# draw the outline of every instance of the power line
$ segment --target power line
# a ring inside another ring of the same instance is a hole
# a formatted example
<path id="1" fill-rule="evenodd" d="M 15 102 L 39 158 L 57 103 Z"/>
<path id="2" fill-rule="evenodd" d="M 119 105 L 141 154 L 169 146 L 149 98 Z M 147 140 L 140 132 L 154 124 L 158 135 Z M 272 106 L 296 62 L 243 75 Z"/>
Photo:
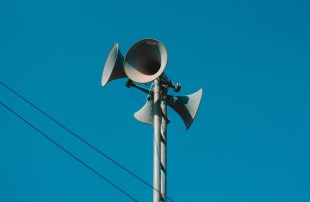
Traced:
<path id="1" fill-rule="evenodd" d="M 131 199 L 134 201 L 138 202 L 138 200 L 133 197 L 126 192 L 122 189 L 113 183 L 101 174 L 92 168 L 80 159 L 63 147 L 47 135 L 24 118 L 17 113 L 5 104 L 0 100 L 0 104 L 3 106 L 12 113 L 26 123 L 43 136 L 48 140 L 54 144 L 66 153 L 82 164 L 102 179 L 104 180 Z"/>
<path id="2" fill-rule="evenodd" d="M 106 158 L 131 175 L 137 179 L 141 182 L 149 187 L 154 190 L 160 193 L 160 190 L 155 189 L 152 185 L 122 165 L 116 161 L 111 157 L 103 152 L 99 149 L 88 142 L 80 136 L 69 129 L 58 121 L 42 110 L 34 104 L 18 93 L 10 87 L 2 82 L 0 80 L 1 85 L 2 85 L 13 93 L 20 98 L 51 120 L 58 125 L 75 137 L 87 145 Z M 167 199 L 173 202 L 175 201 L 171 198 L 167 196 L 166 197 Z M 151 85 L 150 90 L 152 87 Z"/>

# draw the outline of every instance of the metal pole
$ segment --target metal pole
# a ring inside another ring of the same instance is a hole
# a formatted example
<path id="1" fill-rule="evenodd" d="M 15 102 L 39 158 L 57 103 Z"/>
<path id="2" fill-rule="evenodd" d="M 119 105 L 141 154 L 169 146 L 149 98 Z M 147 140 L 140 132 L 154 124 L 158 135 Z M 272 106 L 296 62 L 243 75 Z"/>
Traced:
<path id="1" fill-rule="evenodd" d="M 161 174 L 160 163 L 161 151 L 160 147 L 161 125 L 161 111 L 160 107 L 161 103 L 161 85 L 158 79 L 157 79 L 155 80 L 154 81 L 154 91 L 153 89 L 154 95 L 153 103 L 154 117 L 153 116 L 154 124 L 154 143 L 153 164 L 153 202 L 160 202 L 161 200 L 161 192 L 160 194 L 161 188 Z"/>
<path id="2" fill-rule="evenodd" d="M 161 109 L 162 113 L 161 126 L 161 187 L 162 201 L 164 202 L 166 201 L 167 191 L 167 119 L 168 121 L 167 114 L 167 105 L 166 101 L 167 89 L 163 87 L 162 90 L 162 96 Z"/>

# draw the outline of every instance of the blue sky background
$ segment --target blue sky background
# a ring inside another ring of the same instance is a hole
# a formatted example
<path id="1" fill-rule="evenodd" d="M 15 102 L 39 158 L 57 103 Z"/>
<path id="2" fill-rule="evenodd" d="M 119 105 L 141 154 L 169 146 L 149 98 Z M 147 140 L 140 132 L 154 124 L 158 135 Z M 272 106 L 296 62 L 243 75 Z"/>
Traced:
<path id="1" fill-rule="evenodd" d="M 177 202 L 186 201 L 239 202 L 310 201 L 310 136 L 310 25 L 310 2 L 305 0 L 237 1 L 218 0 L 206 1 L 96 1 L 68 0 L 40 1 L 0 0 L 0 79 L 62 123 L 147 181 L 152 184 L 152 127 L 136 121 L 132 115 L 145 103 L 145 94 L 124 87 L 125 79 L 110 83 L 103 89 L 100 84 L 103 65 L 113 43 L 118 42 L 123 55 L 131 45 L 142 38 L 155 38 L 163 42 L 168 50 L 169 60 L 166 72 L 173 81 L 182 83 L 183 88 L 179 94 L 190 94 L 203 87 L 203 98 L 197 117 L 189 131 L 185 131 L 183 122 L 172 110 L 168 111 L 171 122 L 168 128 L 168 195 Z M 0 202 L 30 201 L 34 202 L 77 201 L 131 201 L 126 196 L 92 173 L 75 160 L 46 140 L 30 127 L 0 105 Z M 153 191 L 71 136 L 0 85 L 0 99 L 62 145 L 140 201 L 151 201 Z"/>

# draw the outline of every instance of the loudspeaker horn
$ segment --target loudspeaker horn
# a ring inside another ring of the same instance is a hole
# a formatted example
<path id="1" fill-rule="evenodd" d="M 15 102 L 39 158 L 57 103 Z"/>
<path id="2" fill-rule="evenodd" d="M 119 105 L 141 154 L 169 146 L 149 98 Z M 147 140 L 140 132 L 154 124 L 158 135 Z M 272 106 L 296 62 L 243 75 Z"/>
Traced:
<path id="1" fill-rule="evenodd" d="M 132 80 L 139 83 L 145 83 L 150 82 L 158 78 L 164 71 L 166 67 L 168 59 L 167 51 L 164 45 L 160 41 L 153 39 L 144 39 L 137 42 L 130 48 L 126 54 L 124 61 L 124 70 L 127 76 Z"/>
<path id="2" fill-rule="evenodd" d="M 192 94 L 184 96 L 175 96 L 167 95 L 167 105 L 169 106 L 177 112 L 185 123 L 186 130 L 188 130 L 192 124 L 198 110 L 202 96 L 202 89 L 199 89 L 198 91 Z"/>
<path id="3" fill-rule="evenodd" d="M 102 75 L 101 84 L 103 86 L 104 86 L 109 82 L 116 79 L 123 78 L 127 78 L 127 77 L 124 71 L 123 64 L 123 56 L 119 50 L 119 46 L 118 43 L 115 43 L 111 49 L 105 63 Z"/>
<path id="4" fill-rule="evenodd" d="M 147 99 L 147 101 L 145 105 L 138 111 L 135 114 L 134 112 L 134 116 L 137 120 L 146 124 L 148 124 L 152 125 L 153 123 L 153 104 L 151 99 Z"/>

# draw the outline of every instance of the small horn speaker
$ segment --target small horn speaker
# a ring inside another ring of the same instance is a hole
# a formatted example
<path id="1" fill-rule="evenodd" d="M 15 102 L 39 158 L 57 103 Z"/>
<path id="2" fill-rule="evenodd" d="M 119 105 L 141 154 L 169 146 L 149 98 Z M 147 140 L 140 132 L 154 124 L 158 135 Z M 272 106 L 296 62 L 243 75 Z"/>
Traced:
<path id="1" fill-rule="evenodd" d="M 164 45 L 160 41 L 153 39 L 144 39 L 139 41 L 132 46 L 128 51 L 125 57 L 124 64 L 124 70 L 127 76 L 132 80 L 139 83 L 146 83 L 154 80 L 160 76 L 164 71 L 166 67 L 168 58 L 167 51 Z"/>
<path id="2" fill-rule="evenodd" d="M 147 99 L 147 101 L 145 105 L 138 111 L 135 114 L 134 112 L 134 116 L 137 120 L 146 124 L 148 124 L 152 125 L 153 123 L 153 109 L 152 104 L 153 104 L 151 99 Z"/>
<path id="3" fill-rule="evenodd" d="M 196 92 L 192 94 L 184 96 L 175 96 L 167 95 L 167 105 L 169 106 L 177 112 L 180 116 L 184 122 L 186 127 L 186 130 L 188 130 L 192 124 L 198 110 L 202 96 L 202 89 L 201 89 Z"/>
<path id="4" fill-rule="evenodd" d="M 101 84 L 103 86 L 104 86 L 109 82 L 116 79 L 123 78 L 127 78 L 127 77 L 124 71 L 123 64 L 123 56 L 119 50 L 119 46 L 118 43 L 115 43 L 111 49 L 105 63 L 102 75 Z"/>

